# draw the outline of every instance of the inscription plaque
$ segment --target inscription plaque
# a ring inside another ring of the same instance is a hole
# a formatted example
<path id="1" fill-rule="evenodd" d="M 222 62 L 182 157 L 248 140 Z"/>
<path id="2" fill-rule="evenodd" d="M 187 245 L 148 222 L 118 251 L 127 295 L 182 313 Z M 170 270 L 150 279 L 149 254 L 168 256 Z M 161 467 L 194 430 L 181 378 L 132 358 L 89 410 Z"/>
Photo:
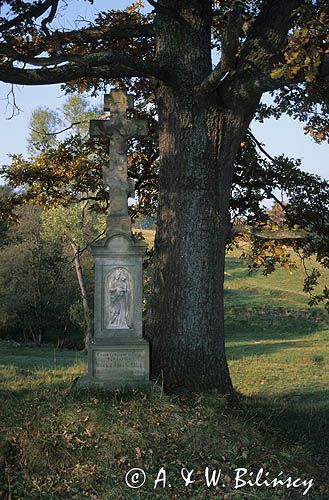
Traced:
<path id="1" fill-rule="evenodd" d="M 95 376 L 108 376 L 110 375 L 115 378 L 124 374 L 126 376 L 144 376 L 148 369 L 145 359 L 144 351 L 138 350 L 131 350 L 127 351 L 123 350 L 114 350 L 112 351 L 94 351 L 94 364 Z"/>

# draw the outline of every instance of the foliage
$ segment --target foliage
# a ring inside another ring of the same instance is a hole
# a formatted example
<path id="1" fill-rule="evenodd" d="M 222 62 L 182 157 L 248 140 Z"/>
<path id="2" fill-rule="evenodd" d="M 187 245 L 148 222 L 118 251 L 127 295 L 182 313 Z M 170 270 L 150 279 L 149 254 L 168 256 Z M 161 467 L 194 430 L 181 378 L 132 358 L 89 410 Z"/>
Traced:
<path id="1" fill-rule="evenodd" d="M 305 122 L 306 130 L 318 141 L 325 140 L 328 127 L 328 2 L 324 0 L 212 0 L 188 1 L 154 0 L 147 2 L 154 8 L 150 14 L 143 7 L 143 2 L 138 2 L 124 10 L 107 10 L 75 30 L 56 29 L 56 19 L 65 2 L 45 0 L 38 2 L 10 2 L 0 25 L 0 80 L 20 84 L 41 84 L 62 83 L 67 93 L 90 91 L 95 95 L 108 87 L 124 85 L 136 98 L 137 112 L 147 114 L 155 134 L 149 142 L 131 144 L 130 172 L 137 181 L 140 204 L 130 209 L 135 219 L 139 210 L 145 215 L 153 215 L 159 210 L 158 236 L 156 240 L 156 286 L 162 292 L 154 302 L 154 324 L 150 326 L 155 364 L 169 367 L 173 384 L 193 384 L 204 378 L 192 376 L 199 358 L 199 343 L 210 352 L 201 359 L 223 359 L 221 375 L 205 370 L 205 377 L 214 378 L 209 384 L 222 384 L 223 392 L 231 390 L 225 358 L 218 342 L 218 324 L 222 324 L 222 280 L 223 266 L 220 262 L 226 240 L 230 241 L 227 213 L 231 194 L 231 222 L 242 221 L 256 228 L 278 228 L 262 205 L 264 197 L 286 202 L 283 228 L 295 237 L 297 228 L 308 232 L 309 238 L 282 242 L 275 237 L 259 242 L 256 238 L 252 250 L 255 265 L 270 273 L 277 264 L 289 265 L 288 243 L 303 255 L 315 254 L 319 263 L 328 266 L 328 183 L 301 171 L 299 162 L 281 156 L 272 159 L 247 129 L 254 115 L 260 120 L 286 113 Z M 44 152 L 38 161 L 16 157 L 3 172 L 11 186 L 24 186 L 13 203 L 31 198 L 45 205 L 70 205 L 79 195 L 94 199 L 91 208 L 104 209 L 108 200 L 101 186 L 101 164 L 93 153 L 105 156 L 104 144 L 84 143 L 81 137 L 72 137 Z M 163 348 L 171 334 L 171 341 L 180 337 L 190 339 L 187 366 L 180 362 L 177 344 L 168 365 Z M 211 269 L 217 265 L 215 273 L 209 271 L 206 304 L 213 313 L 206 314 L 207 321 L 201 321 L 203 310 L 200 302 L 188 303 L 204 293 L 201 261 L 201 248 L 203 260 Z M 220 248 L 216 259 L 208 235 L 214 227 Z M 262 94 L 272 92 L 274 103 L 270 106 L 260 105 Z M 187 312 L 192 308 L 197 312 L 192 330 Z M 217 49 L 220 60 L 213 68 L 211 48 Z M 165 314 L 173 319 L 172 327 L 165 329 Z M 199 215 L 199 233 L 190 229 Z M 315 273 L 305 287 L 311 290 L 316 278 Z M 163 162 L 158 188 L 159 159 Z M 155 137 L 157 128 L 160 136 L 160 148 Z M 281 200 L 276 197 L 277 190 L 282 192 Z M 157 204 L 158 190 L 163 200 Z M 322 296 L 325 300 L 329 293 L 324 289 Z M 200 361 L 199 372 L 206 367 Z M 177 288 L 170 282 L 177 278 Z M 199 203 L 192 203 L 193 194 Z M 190 375 L 184 375 L 185 365 Z"/>
<path id="2" fill-rule="evenodd" d="M 30 121 L 30 133 L 28 141 L 29 150 L 31 154 L 37 154 L 42 149 L 53 146 L 57 143 L 55 133 L 63 123 L 58 113 L 46 107 L 39 107 L 33 111 Z"/>
<path id="3" fill-rule="evenodd" d="M 270 239 L 265 241 L 254 238 L 247 257 L 253 260 L 252 270 L 261 270 L 266 274 L 275 270 L 276 266 L 281 265 L 289 269 L 296 264 L 290 257 L 290 248 L 298 249 L 302 257 L 316 256 L 319 264 L 328 267 L 327 248 L 329 229 L 327 217 L 329 194 L 328 182 L 315 175 L 303 172 L 300 168 L 300 161 L 290 159 L 282 155 L 274 158 L 265 156 L 265 148 L 248 133 L 236 158 L 231 201 L 231 223 L 241 221 L 259 228 L 276 230 L 282 228 L 289 230 L 306 229 L 310 234 L 308 241 L 296 242 L 288 237 L 283 241 Z M 1 169 L 2 174 L 12 187 L 25 186 L 25 192 L 20 191 L 12 199 L 12 207 L 27 200 L 49 207 L 73 207 L 70 214 L 78 214 L 80 209 L 76 207 L 77 201 L 89 204 L 84 213 L 89 216 L 90 211 L 102 212 L 107 205 L 107 198 L 102 179 L 102 166 L 108 159 L 104 142 L 84 138 L 80 135 L 73 134 L 54 146 L 40 152 L 39 156 L 25 159 L 20 156 L 13 156 L 12 164 Z M 129 175 L 136 179 L 137 202 L 128 208 L 133 219 L 140 216 L 152 216 L 156 213 L 158 186 L 158 148 L 155 121 L 153 117 L 150 134 L 146 139 L 132 142 L 129 157 Z M 263 203 L 264 198 L 273 199 L 277 207 L 281 207 L 281 221 L 274 220 Z M 318 293 L 317 298 L 327 304 L 325 288 L 322 295 Z M 287 201 L 280 201 L 277 197 L 278 190 Z M 89 227 L 90 241 L 96 236 Z M 84 237 L 83 249 L 88 242 Z M 305 290 L 311 290 L 305 283 Z M 70 209 L 66 213 L 69 218 Z M 63 221 L 65 210 L 61 217 Z"/>
<path id="4" fill-rule="evenodd" d="M 59 241 L 63 244 L 68 245 L 73 242 L 80 250 L 88 246 L 88 244 L 100 235 L 104 231 L 105 221 L 100 222 L 100 217 L 96 214 L 88 210 L 88 202 L 86 201 L 84 207 L 77 204 L 66 207 L 61 206 L 50 208 L 43 212 L 42 218 L 43 224 L 43 230 L 46 238 L 50 241 L 54 242 Z"/>
<path id="5" fill-rule="evenodd" d="M 0 437 L 0 458 L 5 466 L 0 489 L 6 498 L 9 488 L 12 496 L 25 496 L 28 490 L 31 497 L 64 498 L 77 497 L 135 499 L 137 494 L 125 487 L 125 473 L 134 466 L 146 469 L 149 479 L 140 491 L 143 499 L 163 498 L 165 490 L 153 488 L 157 472 L 162 466 L 167 468 L 173 499 L 217 496 L 218 490 L 205 488 L 203 480 L 204 467 L 223 468 L 228 499 L 237 497 L 232 482 L 235 467 L 245 467 L 256 472 L 262 465 L 274 475 L 282 471 L 300 477 L 314 478 L 315 485 L 306 497 L 313 500 L 325 500 L 329 493 L 326 478 L 328 459 L 328 389 L 329 378 L 328 323 L 322 310 L 307 308 L 307 298 L 299 291 L 300 269 L 290 276 L 280 270 L 266 278 L 249 274 L 235 251 L 227 256 L 226 275 L 226 306 L 227 350 L 233 381 L 240 394 L 235 404 L 231 405 L 214 391 L 204 394 L 182 395 L 164 394 L 159 390 L 125 392 L 120 390 L 110 395 L 89 392 L 75 394 L 69 385 L 86 370 L 86 356 L 80 352 L 42 348 L 31 348 L 0 342 L 0 415 L 2 426 Z M 300 488 L 293 494 L 270 488 L 242 489 L 244 497 L 268 499 L 302 497 Z M 195 471 L 197 482 L 185 488 L 179 472 L 184 466 Z M 145 233 L 150 242 L 152 233 Z"/>
<path id="6" fill-rule="evenodd" d="M 9 226 L 9 221 L 7 217 L 0 217 L 0 247 L 5 244 L 7 239 Z M 13 194 L 11 189 L 6 185 L 0 185 L 0 205 L 1 207 L 5 207 L 12 195 Z M 0 209 L 0 215 L 4 215 L 1 212 L 2 210 Z M 4 210 L 3 210 L 4 213 L 6 211 Z"/>
<path id="7" fill-rule="evenodd" d="M 19 339 L 39 344 L 45 341 L 57 341 L 61 342 L 71 333 L 75 332 L 69 317 L 69 309 L 71 304 L 76 298 L 76 292 L 71 267 L 68 260 L 63 253 L 63 245 L 50 243 L 42 229 L 41 209 L 30 205 L 26 205 L 18 211 L 19 222 L 17 226 L 10 227 L 7 244 L 0 251 L 0 276 L 1 332 L 2 336 L 12 335 Z"/>
<path id="8" fill-rule="evenodd" d="M 328 54 L 329 34 L 328 28 L 329 16 L 329 9 L 328 2 L 322 0 L 315 2 L 306 2 L 298 9 L 294 26 L 288 38 L 288 43 L 284 55 L 285 61 L 280 63 L 272 73 L 273 78 L 297 78 L 297 80 L 305 80 L 304 84 L 300 83 L 300 88 L 297 92 L 291 87 L 284 87 L 275 95 L 275 106 L 267 108 L 276 117 L 284 110 L 290 115 L 305 122 L 305 130 L 318 142 L 328 139 L 329 128 L 328 115 L 329 110 L 328 89 L 328 81 L 319 79 L 324 58 Z"/>
<path id="9" fill-rule="evenodd" d="M 233 194 L 231 203 L 232 219 L 237 221 L 242 219 L 246 224 L 250 224 L 261 229 L 272 229 L 274 233 L 280 229 L 292 230 L 290 240 L 288 232 L 284 240 L 272 239 L 263 240 L 254 238 L 251 246 L 248 250 L 248 256 L 253 261 L 252 270 L 260 269 L 266 274 L 274 271 L 277 265 L 284 265 L 288 270 L 295 265 L 295 261 L 290 258 L 291 249 L 298 251 L 302 259 L 314 255 L 321 267 L 328 268 L 328 252 L 329 230 L 328 218 L 329 208 L 329 183 L 325 180 L 316 175 L 303 172 L 300 167 L 300 160 L 293 160 L 282 155 L 273 158 L 267 154 L 263 146 L 251 135 L 244 141 L 236 161 L 236 167 L 233 180 Z M 273 209 L 269 212 L 263 204 L 264 197 L 275 200 L 276 211 L 280 207 L 280 215 L 279 219 L 273 217 Z M 293 240 L 293 230 L 306 229 L 310 236 L 303 240 Z M 322 296 L 322 301 L 328 305 L 325 287 Z M 306 275 L 305 290 L 312 291 L 306 284 L 308 279 Z M 319 300 L 322 294 L 317 294 Z"/>
<path id="10" fill-rule="evenodd" d="M 86 136 L 88 129 L 88 124 L 90 119 L 96 116 L 99 111 L 98 106 L 91 106 L 86 98 L 81 95 L 71 95 L 64 104 L 61 110 L 54 111 L 46 107 L 40 106 L 33 111 L 30 121 L 30 133 L 28 139 L 29 152 L 34 156 L 39 156 L 40 152 L 45 151 L 50 148 L 56 147 L 59 143 L 59 133 L 68 129 L 81 136 Z"/>

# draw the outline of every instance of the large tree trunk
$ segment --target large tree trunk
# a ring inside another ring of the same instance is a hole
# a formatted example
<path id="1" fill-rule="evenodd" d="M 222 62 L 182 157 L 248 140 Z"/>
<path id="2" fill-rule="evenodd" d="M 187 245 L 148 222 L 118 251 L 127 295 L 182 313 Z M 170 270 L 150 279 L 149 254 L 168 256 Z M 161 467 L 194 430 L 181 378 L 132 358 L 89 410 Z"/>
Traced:
<path id="1" fill-rule="evenodd" d="M 172 65 L 171 70 L 176 72 L 176 79 L 168 85 L 160 84 L 156 89 L 160 128 L 159 133 L 161 166 L 160 175 L 159 211 L 155 249 L 155 283 L 148 330 L 152 348 L 152 373 L 168 388 L 186 387 L 193 390 L 215 388 L 226 395 L 233 392 L 226 359 L 224 341 L 223 288 L 225 245 L 230 228 L 228 212 L 231 192 L 233 165 L 236 154 L 252 115 L 248 106 L 218 104 L 218 94 L 208 95 L 197 94 L 194 89 L 211 70 L 210 51 L 210 1 L 207 9 L 194 0 L 194 14 L 183 22 L 173 20 L 169 14 L 159 12 L 157 22 L 157 55 L 159 59 Z"/>

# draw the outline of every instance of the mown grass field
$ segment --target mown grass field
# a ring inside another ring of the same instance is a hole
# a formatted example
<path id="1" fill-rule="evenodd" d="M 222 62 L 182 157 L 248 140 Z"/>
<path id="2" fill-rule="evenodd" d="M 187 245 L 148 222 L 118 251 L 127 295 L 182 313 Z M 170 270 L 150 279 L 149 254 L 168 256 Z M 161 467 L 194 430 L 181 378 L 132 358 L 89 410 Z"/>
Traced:
<path id="1" fill-rule="evenodd" d="M 168 395 L 154 388 L 144 392 L 120 392 L 109 395 L 98 393 L 77 393 L 71 390 L 72 381 L 86 369 L 86 358 L 83 353 L 23 347 L 1 342 L 0 351 L 0 498 L 47 499 L 198 499 L 218 498 L 233 499 L 306 498 L 325 500 L 329 498 L 328 466 L 329 462 L 329 332 L 328 315 L 320 308 L 308 308 L 308 297 L 301 292 L 303 274 L 300 268 L 291 275 L 282 269 L 268 277 L 249 275 L 245 266 L 235 253 L 227 256 L 225 301 L 226 316 L 227 354 L 234 384 L 240 396 L 233 405 L 214 392 L 194 395 Z M 304 497 L 302 488 L 245 487 L 235 490 L 234 471 L 239 466 L 257 472 L 262 466 L 272 479 L 282 471 L 288 477 L 314 478 L 314 485 Z M 125 474 L 133 467 L 143 468 L 147 474 L 146 483 L 139 489 L 130 489 L 125 482 Z M 205 485 L 204 469 L 207 465 L 211 470 L 222 469 L 222 475 L 217 487 Z M 183 467 L 194 470 L 195 483 L 185 487 L 180 471 Z M 166 489 L 161 482 L 154 490 L 154 481 L 161 466 L 167 471 Z"/>

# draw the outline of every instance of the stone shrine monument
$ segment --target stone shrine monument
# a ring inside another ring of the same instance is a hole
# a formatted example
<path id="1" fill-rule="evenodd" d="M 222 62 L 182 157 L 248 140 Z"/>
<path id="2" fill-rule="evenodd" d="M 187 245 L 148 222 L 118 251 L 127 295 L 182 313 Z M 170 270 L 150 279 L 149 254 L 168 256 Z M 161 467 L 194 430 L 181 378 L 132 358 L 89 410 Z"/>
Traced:
<path id="1" fill-rule="evenodd" d="M 110 164 L 103 167 L 104 184 L 109 193 L 110 213 L 107 219 L 107 236 L 91 245 L 91 250 L 95 260 L 95 290 L 94 337 L 88 349 L 88 374 L 80 378 L 77 382 L 78 387 L 92 387 L 112 390 L 128 386 L 140 386 L 149 383 L 149 344 L 142 336 L 142 264 L 146 249 L 146 243 L 131 236 L 131 221 L 128 212 L 128 197 L 134 194 L 134 181 L 127 177 L 127 140 L 132 137 L 147 136 L 147 120 L 128 119 L 127 111 L 133 108 L 133 97 L 123 90 L 118 89 L 105 96 L 104 111 L 110 111 L 110 118 L 90 120 L 90 137 L 104 137 L 109 139 Z"/>

